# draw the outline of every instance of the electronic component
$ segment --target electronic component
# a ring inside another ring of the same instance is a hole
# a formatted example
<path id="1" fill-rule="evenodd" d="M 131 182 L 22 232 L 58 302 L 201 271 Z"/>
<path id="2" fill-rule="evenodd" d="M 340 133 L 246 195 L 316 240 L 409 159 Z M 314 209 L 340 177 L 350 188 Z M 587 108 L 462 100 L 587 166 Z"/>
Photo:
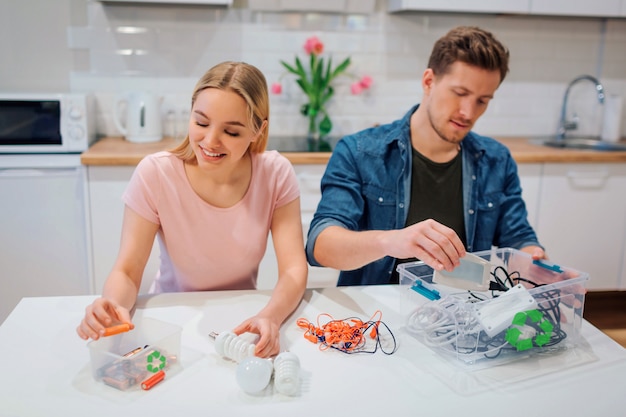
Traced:
<path id="1" fill-rule="evenodd" d="M 434 271 L 433 280 L 435 283 L 465 290 L 484 291 L 488 290 L 489 286 L 491 265 L 488 261 L 471 253 L 467 253 L 463 258 L 460 258 L 460 265 L 452 271 Z"/>
<path id="2" fill-rule="evenodd" d="M 498 297 L 480 303 L 476 303 L 476 315 L 477 319 L 489 337 L 493 337 L 511 325 L 513 319 L 517 313 L 534 309 L 538 306 L 535 299 L 520 283 Z"/>

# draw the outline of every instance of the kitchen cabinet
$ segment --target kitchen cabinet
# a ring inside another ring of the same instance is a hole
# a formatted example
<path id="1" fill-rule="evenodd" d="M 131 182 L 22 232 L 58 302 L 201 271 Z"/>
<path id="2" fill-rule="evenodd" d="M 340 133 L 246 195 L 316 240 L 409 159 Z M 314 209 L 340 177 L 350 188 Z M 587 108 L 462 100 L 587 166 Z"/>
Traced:
<path id="1" fill-rule="evenodd" d="M 0 207 L 0 325 L 22 298 L 69 295 L 85 295 L 91 293 L 92 283 L 88 259 L 89 235 L 87 216 L 85 205 L 87 187 L 85 170 L 76 155 L 62 154 L 2 154 L 0 158 L 0 193 L 2 200 Z M 29 332 L 36 329 L 24 329 Z"/>
<path id="2" fill-rule="evenodd" d="M 158 4 L 179 5 L 205 5 L 224 6 L 228 6 L 232 5 L 233 0 L 99 0 L 100 2 L 105 3 L 111 3 L 146 4 L 153 4 L 160 3 Z"/>
<path id="3" fill-rule="evenodd" d="M 101 293 L 104 283 L 114 264 L 118 253 L 122 228 L 124 205 L 121 198 L 134 170 L 135 166 L 88 166 L 89 199 L 92 235 L 93 269 L 96 295 Z M 151 255 L 144 271 L 140 293 L 147 293 L 156 275 L 159 267 L 159 256 L 158 243 L 155 241 Z"/>
<path id="4" fill-rule="evenodd" d="M 306 0 L 248 0 L 248 8 L 252 10 L 259 11 L 286 12 L 313 12 L 336 13 L 342 13 L 365 14 L 374 12 L 376 0 L 318 0 L 314 1 Z"/>
<path id="5" fill-rule="evenodd" d="M 530 163 L 526 164 L 518 164 L 518 174 L 520 179 L 522 190 L 522 197 L 524 200 L 528 214 L 528 220 L 532 227 L 536 229 L 539 206 L 540 191 L 542 175 L 542 164 L 536 163 Z"/>
<path id="6" fill-rule="evenodd" d="M 626 199 L 624 195 L 626 188 L 626 164 L 597 163 L 581 164 L 562 164 L 546 163 L 543 170 L 538 212 L 537 233 L 549 256 L 554 262 L 589 273 L 591 278 L 587 287 L 594 290 L 608 290 L 625 289 L 626 282 L 623 278 L 624 249 L 626 226 Z"/>
<path id="7" fill-rule="evenodd" d="M 530 14 L 545 15 L 595 17 L 616 17 L 620 15 L 620 11 L 622 0 L 598 0 L 593 2 L 586 0 L 531 0 L 530 5 Z"/>
<path id="8" fill-rule="evenodd" d="M 390 12 L 421 11 L 426 12 L 445 12 L 468 13 L 501 14 L 543 15 L 562 16 L 599 17 L 626 17 L 626 0 L 601 0 L 593 2 L 586 0 L 486 0 L 474 2 L 469 2 L 462 0 L 388 0 L 386 9 Z"/>
<path id="9" fill-rule="evenodd" d="M 390 12 L 413 11 L 444 12 L 486 13 L 514 13 L 527 14 L 530 8 L 530 2 L 533 0 L 486 0 L 471 2 L 464 0 L 388 0 L 387 9 Z"/>

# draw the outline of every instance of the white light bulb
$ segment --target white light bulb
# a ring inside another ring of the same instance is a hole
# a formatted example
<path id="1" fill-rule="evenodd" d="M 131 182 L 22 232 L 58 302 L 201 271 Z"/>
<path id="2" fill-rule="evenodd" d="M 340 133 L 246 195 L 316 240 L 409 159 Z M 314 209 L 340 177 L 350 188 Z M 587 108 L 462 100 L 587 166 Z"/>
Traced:
<path id="1" fill-rule="evenodd" d="M 278 392 L 285 395 L 292 396 L 298 392 L 300 384 L 300 363 L 298 358 L 293 352 L 282 352 L 274 359 L 274 386 Z"/>
<path id="2" fill-rule="evenodd" d="M 273 368 L 272 364 L 269 360 L 253 356 L 248 356 L 239 363 L 236 370 L 236 379 L 241 389 L 248 394 L 255 394 L 264 390 L 269 384 L 272 374 Z"/>
<path id="3" fill-rule="evenodd" d="M 219 355 L 233 360 L 239 362 L 246 357 L 254 355 L 255 347 L 254 340 L 257 336 L 249 333 L 245 333 L 239 336 L 235 335 L 233 332 L 223 331 L 215 338 L 215 347 L 216 351 Z"/>

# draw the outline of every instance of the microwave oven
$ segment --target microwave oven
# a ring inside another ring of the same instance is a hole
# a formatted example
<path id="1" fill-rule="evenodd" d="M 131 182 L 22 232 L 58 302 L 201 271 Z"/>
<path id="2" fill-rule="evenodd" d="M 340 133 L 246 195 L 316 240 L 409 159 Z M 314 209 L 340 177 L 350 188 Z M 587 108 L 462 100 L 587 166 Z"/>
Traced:
<path id="1" fill-rule="evenodd" d="M 86 150 L 95 140 L 95 119 L 93 98 L 90 94 L 78 93 L 36 94 L 8 93 L 0 93 L 0 153 L 80 153 Z"/>

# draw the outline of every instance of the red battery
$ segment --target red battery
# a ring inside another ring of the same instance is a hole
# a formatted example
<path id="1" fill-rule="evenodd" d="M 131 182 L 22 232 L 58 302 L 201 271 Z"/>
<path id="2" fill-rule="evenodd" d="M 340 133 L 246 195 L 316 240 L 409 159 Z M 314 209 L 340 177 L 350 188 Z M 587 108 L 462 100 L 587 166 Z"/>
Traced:
<path id="1" fill-rule="evenodd" d="M 141 383 L 141 388 L 144 390 L 148 390 L 150 389 L 165 378 L 165 372 L 162 370 L 159 371 Z"/>

